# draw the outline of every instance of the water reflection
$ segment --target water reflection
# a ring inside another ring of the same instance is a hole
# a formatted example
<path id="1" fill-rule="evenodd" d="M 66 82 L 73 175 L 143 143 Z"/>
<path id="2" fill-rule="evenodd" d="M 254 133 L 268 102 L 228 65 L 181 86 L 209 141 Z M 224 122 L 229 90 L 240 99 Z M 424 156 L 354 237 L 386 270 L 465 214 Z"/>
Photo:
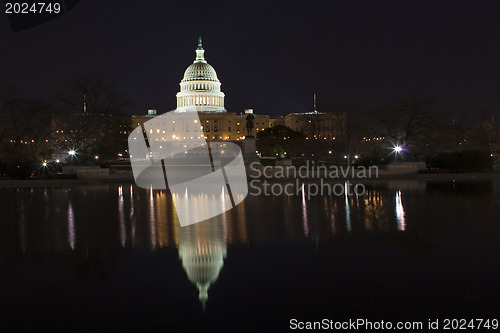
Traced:
<path id="1" fill-rule="evenodd" d="M 0 230 L 3 239 L 4 257 L 16 253 L 11 262 L 22 262 L 23 258 L 32 257 L 34 261 L 49 257 L 85 256 L 85 268 L 88 260 L 95 262 L 96 271 L 103 271 L 100 257 L 102 253 L 118 252 L 133 248 L 155 252 L 164 248 L 177 249 L 180 260 L 189 280 L 198 288 L 198 298 L 203 305 L 208 301 L 209 287 L 215 283 L 222 269 L 229 247 L 239 244 L 246 246 L 250 244 L 281 242 L 314 242 L 317 248 L 323 242 L 337 242 L 341 238 L 349 239 L 360 233 L 382 235 L 381 240 L 401 245 L 400 249 L 411 248 L 409 244 L 418 228 L 418 243 L 427 244 L 421 234 L 444 233 L 447 229 L 442 225 L 441 220 L 450 219 L 450 212 L 458 212 L 459 216 L 466 214 L 471 205 L 477 204 L 475 212 L 479 214 L 498 203 L 492 191 L 498 191 L 498 187 L 483 185 L 474 188 L 469 184 L 450 184 L 426 186 L 419 183 L 406 185 L 400 182 L 387 185 L 369 186 L 363 196 L 320 196 L 307 198 L 303 187 L 302 196 L 280 197 L 249 197 L 233 209 L 215 218 L 186 227 L 180 227 L 171 197 L 167 191 L 137 188 L 133 185 L 90 185 L 67 188 L 0 189 L 0 200 L 9 209 Z M 170 264 L 180 269 L 179 260 Z M 475 191 L 477 198 L 471 198 L 471 191 Z M 492 224 L 484 226 L 485 230 L 492 228 Z"/>
<path id="2" fill-rule="evenodd" d="M 333 235 L 335 235 L 337 231 L 336 224 L 335 213 L 333 201 L 332 197 L 329 197 L 329 203 L 330 211 L 329 216 L 330 214 L 331 231 Z M 325 211 L 328 212 L 328 207 L 329 206 L 325 207 Z M 326 200 L 325 201 L 325 205 L 327 205 Z"/>
<path id="3" fill-rule="evenodd" d="M 151 186 L 150 190 L 149 213 L 149 217 L 150 237 L 150 241 L 153 249 L 156 245 L 157 240 L 156 235 L 156 226 L 155 211 L 154 194 L 152 186 Z"/>
<path id="4" fill-rule="evenodd" d="M 398 226 L 398 230 L 401 231 L 405 231 L 406 229 L 405 213 L 404 210 L 401 198 L 401 191 L 397 191 L 395 200 L 396 202 L 396 209 L 395 207 Z"/>
<path id="5" fill-rule="evenodd" d="M 135 240 L 136 232 L 136 222 L 134 204 L 134 200 L 133 185 L 130 185 L 130 190 L 129 188 L 130 196 L 130 211 L 129 215 L 130 227 L 130 235 L 132 242 L 132 246 L 136 246 Z"/>
<path id="6" fill-rule="evenodd" d="M 125 247 L 126 239 L 125 220 L 124 205 L 123 188 L 121 184 L 118 188 L 118 207 L 119 221 L 120 235 L 120 239 L 122 247 Z"/>
<path id="7" fill-rule="evenodd" d="M 214 320 L 232 328 L 231 321 L 248 320 L 248 312 L 261 319 L 279 307 L 284 316 L 303 310 L 323 316 L 323 311 L 334 312 L 345 318 L 362 304 L 381 305 L 367 316 L 380 317 L 386 309 L 423 312 L 431 304 L 430 312 L 445 308 L 460 311 L 465 299 L 472 309 L 490 309 L 499 296 L 490 287 L 500 276 L 492 253 L 498 253 L 500 229 L 500 186 L 496 184 L 411 184 L 409 188 L 398 182 L 391 184 L 370 184 L 363 196 L 319 196 L 308 198 L 301 196 L 248 197 L 233 209 L 216 218 L 180 228 L 169 191 L 142 189 L 130 184 L 73 186 L 69 188 L 0 189 L 0 201 L 5 209 L 0 229 L 0 291 L 5 318 L 16 318 L 13 327 L 30 319 L 39 322 L 50 311 L 58 326 L 66 318 L 66 326 L 98 319 L 110 323 L 103 331 L 126 326 L 136 328 L 136 318 L 145 318 L 144 322 L 170 323 L 194 322 L 193 317 Z M 450 298 L 450 290 L 462 293 Z M 208 316 L 200 312 L 208 305 Z M 287 299 L 291 289 L 295 296 Z M 78 330 L 89 330 L 91 324 Z"/>
<path id="8" fill-rule="evenodd" d="M 305 185 L 306 184 L 302 183 L 302 210 L 303 224 L 303 228 L 304 236 L 306 236 L 307 237 L 309 233 L 309 224 L 307 214 L 307 205 L 305 191 Z"/>
<path id="9" fill-rule="evenodd" d="M 351 220 L 351 215 L 349 203 L 349 197 L 346 190 L 345 192 L 344 190 L 345 200 L 345 204 L 346 222 L 346 228 L 349 233 L 353 232 L 352 231 Z M 344 189 L 346 189 L 348 188 L 347 183 L 344 184 Z"/>
<path id="10" fill-rule="evenodd" d="M 22 252 L 25 253 L 26 251 L 27 244 L 26 243 L 26 219 L 25 206 L 24 193 L 18 189 L 16 199 L 17 206 L 16 208 L 19 214 L 18 218 L 19 226 L 19 241 Z"/>
<path id="11" fill-rule="evenodd" d="M 387 208 L 385 202 L 390 199 L 383 195 L 382 191 L 373 189 L 368 189 L 364 196 L 364 227 L 366 231 L 383 230 L 387 230 L 389 226 L 388 221 Z"/>
<path id="12" fill-rule="evenodd" d="M 105 248 L 121 247 L 147 248 L 179 247 L 181 230 L 171 197 L 168 191 L 137 188 L 133 185 L 89 185 L 84 187 L 66 188 L 16 189 L 13 197 L 6 189 L 0 190 L 0 195 L 13 209 L 9 219 L 16 224 L 17 247 L 23 252 L 30 251 L 30 247 L 35 251 L 42 244 L 47 248 L 62 250 L 67 249 L 72 250 L 92 244 Z M 221 222 L 222 238 L 229 243 L 255 241 L 272 241 L 284 238 L 291 240 L 304 239 L 324 240 L 335 237 L 341 237 L 359 232 L 389 231 L 393 230 L 406 231 L 412 222 L 407 213 L 405 196 L 410 195 L 414 190 L 399 189 L 394 192 L 381 188 L 368 187 L 363 196 L 320 196 L 307 198 L 303 190 L 300 196 L 264 197 L 251 197 L 217 218 Z M 192 208 L 196 209 L 196 197 Z"/>
<path id="13" fill-rule="evenodd" d="M 197 286 L 199 293 L 198 297 L 204 309 L 208 298 L 208 291 L 210 287 L 217 279 L 224 263 L 224 260 L 227 254 L 227 247 L 225 237 L 225 222 L 220 218 L 213 218 L 213 219 L 184 227 L 180 230 L 180 237 L 178 250 L 182 265 L 187 274 L 188 279 Z"/>
<path id="14" fill-rule="evenodd" d="M 74 250 L 75 248 L 75 222 L 73 208 L 70 200 L 68 203 L 68 243 L 71 249 Z"/>

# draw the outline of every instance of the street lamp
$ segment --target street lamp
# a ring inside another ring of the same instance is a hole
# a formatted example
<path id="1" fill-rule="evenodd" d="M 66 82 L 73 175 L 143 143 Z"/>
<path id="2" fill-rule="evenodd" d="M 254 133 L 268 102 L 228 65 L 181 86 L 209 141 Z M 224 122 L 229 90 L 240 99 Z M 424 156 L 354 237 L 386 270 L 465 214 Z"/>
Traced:
<path id="1" fill-rule="evenodd" d="M 394 156 L 394 162 L 397 162 L 397 157 L 399 153 L 400 155 L 403 151 L 403 147 L 399 145 L 395 145 L 393 148 Z"/>

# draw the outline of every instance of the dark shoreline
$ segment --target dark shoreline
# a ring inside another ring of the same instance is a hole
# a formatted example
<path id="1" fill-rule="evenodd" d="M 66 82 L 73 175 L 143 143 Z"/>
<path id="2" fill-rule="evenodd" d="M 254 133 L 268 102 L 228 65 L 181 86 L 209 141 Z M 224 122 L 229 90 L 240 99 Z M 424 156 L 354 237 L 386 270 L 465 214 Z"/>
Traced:
<path id="1" fill-rule="evenodd" d="M 379 173 L 379 177 L 367 178 L 354 178 L 350 177 L 344 178 L 323 178 L 319 177 L 303 178 L 299 178 L 299 181 L 306 182 L 319 182 L 322 178 L 324 182 L 334 182 L 355 181 L 358 183 L 363 183 L 382 182 L 396 180 L 433 181 L 479 181 L 500 180 L 500 173 L 496 172 L 486 172 L 482 173 L 450 173 L 428 174 L 391 174 Z M 134 179 L 132 175 L 118 175 L 101 178 L 88 178 L 66 179 L 39 179 L 17 180 L 0 180 L 0 188 L 14 188 L 37 187 L 56 187 L 74 185 L 92 185 L 115 184 L 125 183 L 126 184 L 134 184 Z M 256 178 L 248 175 L 248 182 L 256 179 L 261 181 L 276 182 L 283 182 L 295 180 L 295 178 L 268 178 L 263 176 Z"/>

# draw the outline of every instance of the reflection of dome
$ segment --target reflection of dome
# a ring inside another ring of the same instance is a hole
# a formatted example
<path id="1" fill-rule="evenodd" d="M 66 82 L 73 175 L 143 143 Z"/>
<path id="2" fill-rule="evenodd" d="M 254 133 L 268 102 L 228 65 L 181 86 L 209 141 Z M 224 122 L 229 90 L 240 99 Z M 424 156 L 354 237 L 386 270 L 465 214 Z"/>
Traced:
<path id="1" fill-rule="evenodd" d="M 196 53 L 196 60 L 186 70 L 183 78 L 180 84 L 180 92 L 177 93 L 177 111 L 182 113 L 189 110 L 217 112 L 225 112 L 224 103 L 224 94 L 220 89 L 221 84 L 218 78 L 215 70 L 212 66 L 208 64 L 204 57 L 204 50 L 202 46 L 201 38 L 200 36 Z"/>
<path id="2" fill-rule="evenodd" d="M 180 237 L 179 248 L 179 256 L 182 261 L 182 265 L 186 272 L 189 280 L 196 285 L 199 291 L 199 298 L 204 308 L 208 297 L 208 289 L 217 279 L 224 262 L 224 258 L 226 257 L 227 249 L 221 230 L 220 224 L 214 224 L 214 221 L 207 221 L 200 224 L 196 224 L 182 228 Z"/>

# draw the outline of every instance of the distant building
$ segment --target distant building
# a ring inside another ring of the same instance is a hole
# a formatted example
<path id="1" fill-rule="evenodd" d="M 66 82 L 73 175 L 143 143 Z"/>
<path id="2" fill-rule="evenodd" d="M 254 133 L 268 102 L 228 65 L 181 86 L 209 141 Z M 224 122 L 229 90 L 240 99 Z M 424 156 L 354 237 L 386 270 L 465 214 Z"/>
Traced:
<path id="1" fill-rule="evenodd" d="M 272 127 L 280 125 L 282 126 L 286 126 L 285 123 L 285 117 L 281 116 L 270 116 L 269 123 L 269 127 Z"/>
<path id="2" fill-rule="evenodd" d="M 224 105 L 224 94 L 221 90 L 221 83 L 214 68 L 205 60 L 201 37 L 198 42 L 195 61 L 186 70 L 180 84 L 180 92 L 176 94 L 177 102 L 176 112 L 186 112 L 195 111 L 199 112 L 200 121 L 205 138 L 210 141 L 239 141 L 244 139 L 247 133 L 245 116 L 250 113 L 255 115 L 254 124 L 254 135 L 273 126 L 282 125 L 287 126 L 307 136 L 331 140 L 337 136 L 342 135 L 345 124 L 345 114 L 335 113 L 323 113 L 315 111 L 308 113 L 294 113 L 284 116 L 274 116 L 254 114 L 253 108 L 247 108 L 240 114 L 233 112 L 227 112 Z M 147 115 L 132 116 L 132 124 L 134 128 L 156 116 L 156 110 L 149 110 Z M 162 124 L 158 121 L 156 132 L 162 134 Z M 157 138 L 161 140 L 169 140 L 165 132 L 165 138 Z"/>
<path id="3" fill-rule="evenodd" d="M 285 126 L 289 127 L 295 131 L 303 133 L 307 138 L 311 138 L 327 140 L 334 140 L 344 134 L 345 122 L 346 118 L 344 113 L 331 113 L 309 112 L 307 113 L 292 113 L 285 116 L 284 119 Z"/>

